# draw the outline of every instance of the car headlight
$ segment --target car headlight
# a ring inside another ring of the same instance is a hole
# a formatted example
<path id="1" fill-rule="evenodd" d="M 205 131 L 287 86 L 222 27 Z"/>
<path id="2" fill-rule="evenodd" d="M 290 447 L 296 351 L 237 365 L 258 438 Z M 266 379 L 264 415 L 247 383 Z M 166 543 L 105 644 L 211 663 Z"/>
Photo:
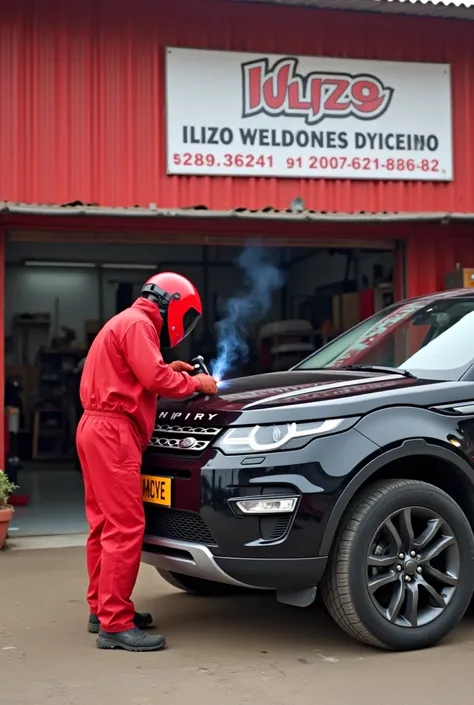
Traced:
<path id="1" fill-rule="evenodd" d="M 332 419 L 318 422 L 278 424 L 269 426 L 238 427 L 229 429 L 221 438 L 216 441 L 215 446 L 219 448 L 226 454 L 258 453 L 275 451 L 285 447 L 295 449 L 303 447 L 310 442 L 313 437 L 333 432 L 341 426 L 346 419 Z"/>

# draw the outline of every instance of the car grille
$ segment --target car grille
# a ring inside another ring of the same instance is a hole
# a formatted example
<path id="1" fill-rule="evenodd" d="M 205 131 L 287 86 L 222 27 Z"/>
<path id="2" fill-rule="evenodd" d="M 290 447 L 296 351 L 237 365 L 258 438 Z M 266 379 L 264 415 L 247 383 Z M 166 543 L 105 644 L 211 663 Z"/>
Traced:
<path id="1" fill-rule="evenodd" d="M 162 424 L 155 425 L 149 445 L 152 449 L 166 453 L 185 453 L 193 455 L 197 455 L 201 453 L 212 444 L 213 440 L 218 436 L 222 429 L 214 427 L 203 427 L 181 426 Z"/>
<path id="2" fill-rule="evenodd" d="M 203 519 L 198 513 L 189 511 L 168 509 L 165 510 L 153 508 L 146 508 L 146 532 L 159 537 L 179 541 L 209 545 L 218 545 Z"/>

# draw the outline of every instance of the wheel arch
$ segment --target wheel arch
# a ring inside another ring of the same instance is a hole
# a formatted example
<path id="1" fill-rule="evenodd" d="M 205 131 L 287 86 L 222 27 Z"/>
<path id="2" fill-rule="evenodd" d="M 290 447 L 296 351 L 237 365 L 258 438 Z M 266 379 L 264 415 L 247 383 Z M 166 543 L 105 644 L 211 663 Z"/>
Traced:
<path id="1" fill-rule="evenodd" d="M 328 556 L 342 518 L 354 498 L 363 487 L 376 480 L 386 478 L 420 479 L 437 486 L 445 491 L 460 505 L 474 530 L 474 470 L 469 463 L 453 451 L 442 446 L 433 444 L 423 439 L 408 440 L 396 447 L 385 450 L 359 470 L 340 495 L 332 511 L 325 528 L 319 551 L 320 556 Z M 396 472 L 397 467 L 403 464 L 403 470 Z"/>

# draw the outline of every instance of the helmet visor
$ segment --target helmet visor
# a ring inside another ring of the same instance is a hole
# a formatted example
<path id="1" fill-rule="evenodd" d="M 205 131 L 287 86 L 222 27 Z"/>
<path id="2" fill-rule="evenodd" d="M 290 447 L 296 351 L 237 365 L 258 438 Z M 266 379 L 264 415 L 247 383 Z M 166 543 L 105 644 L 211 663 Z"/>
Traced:
<path id="1" fill-rule="evenodd" d="M 186 313 L 183 318 L 183 338 L 185 338 L 195 327 L 199 320 L 201 316 L 194 308 L 190 308 Z"/>

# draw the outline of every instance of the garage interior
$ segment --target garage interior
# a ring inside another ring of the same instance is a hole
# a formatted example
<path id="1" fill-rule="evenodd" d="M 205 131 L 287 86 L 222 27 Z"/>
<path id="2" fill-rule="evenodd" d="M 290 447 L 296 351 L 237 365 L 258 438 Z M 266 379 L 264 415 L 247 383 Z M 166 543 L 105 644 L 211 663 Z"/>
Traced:
<path id="1" fill-rule="evenodd" d="M 5 294 L 5 356 L 6 406 L 8 406 L 8 385 L 20 385 L 20 419 L 17 445 L 22 467 L 18 474 L 19 495 L 26 497 L 25 506 L 17 506 L 10 534 L 24 536 L 81 533 L 88 531 L 83 509 L 82 477 L 75 453 L 74 433 L 81 413 L 78 392 L 81 362 L 101 325 L 136 299 L 143 283 L 155 271 L 173 270 L 190 278 L 202 294 L 204 319 L 185 342 L 164 359 L 188 359 L 200 353 L 210 362 L 216 355 L 215 323 L 225 314 L 225 301 L 243 289 L 243 274 L 235 262 L 245 244 L 176 245 L 157 237 L 155 242 L 116 244 L 109 241 L 86 241 L 60 242 L 43 232 L 35 237 L 11 233 L 6 245 Z M 273 296 L 270 311 L 248 330 L 249 359 L 236 366 L 231 376 L 286 369 L 343 331 L 393 301 L 394 264 L 397 247 L 395 241 L 316 240 L 303 243 L 296 239 L 284 242 L 265 240 L 265 251 L 284 275 L 284 284 Z"/>

